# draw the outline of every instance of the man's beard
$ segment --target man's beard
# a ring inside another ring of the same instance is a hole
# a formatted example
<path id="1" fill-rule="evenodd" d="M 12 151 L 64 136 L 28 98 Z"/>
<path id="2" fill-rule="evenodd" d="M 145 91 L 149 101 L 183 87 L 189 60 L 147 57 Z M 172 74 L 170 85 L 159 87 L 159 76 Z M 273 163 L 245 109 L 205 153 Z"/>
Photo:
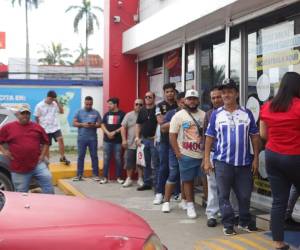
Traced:
<path id="1" fill-rule="evenodd" d="M 190 107 L 186 105 L 187 106 L 185 106 L 188 111 L 192 112 L 192 113 L 197 111 L 198 110 L 198 106 L 200 105 L 196 105 L 195 107 Z"/>

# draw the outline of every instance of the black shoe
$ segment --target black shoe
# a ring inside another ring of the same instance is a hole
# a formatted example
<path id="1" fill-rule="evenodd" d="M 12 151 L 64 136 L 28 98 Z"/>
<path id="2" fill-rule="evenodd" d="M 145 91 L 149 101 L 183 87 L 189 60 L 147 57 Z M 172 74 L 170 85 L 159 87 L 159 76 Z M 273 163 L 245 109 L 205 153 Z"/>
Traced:
<path id="1" fill-rule="evenodd" d="M 236 234 L 236 233 L 233 227 L 229 227 L 227 228 L 223 228 L 223 231 L 224 235 L 229 236 L 237 235 Z"/>
<path id="2" fill-rule="evenodd" d="M 215 218 L 211 218 L 207 220 L 207 226 L 210 227 L 216 227 L 217 225 L 217 220 Z"/>
<path id="3" fill-rule="evenodd" d="M 238 226 L 239 222 L 239 216 L 235 216 L 234 219 L 234 225 L 237 226 Z"/>
<path id="4" fill-rule="evenodd" d="M 290 217 L 286 219 L 285 220 L 285 229 L 288 230 L 295 231 L 299 231 L 300 229 L 300 223 L 296 221 L 291 217 Z"/>
<path id="5" fill-rule="evenodd" d="M 151 190 L 152 188 L 152 187 L 148 185 L 144 185 L 142 186 L 137 188 L 137 192 L 138 191 Z"/>
<path id="6" fill-rule="evenodd" d="M 286 245 L 280 248 L 274 248 L 277 250 L 289 250 L 290 248 L 290 247 L 287 243 Z"/>
<path id="7" fill-rule="evenodd" d="M 60 158 L 60 162 L 64 163 L 66 165 L 70 165 L 70 161 L 66 159 L 68 158 L 64 157 L 66 156 Z"/>
<path id="8" fill-rule="evenodd" d="M 244 231 L 249 232 L 253 232 L 258 231 L 258 230 L 255 224 L 254 223 L 250 223 L 248 226 L 244 226 L 238 225 L 238 228 Z"/>

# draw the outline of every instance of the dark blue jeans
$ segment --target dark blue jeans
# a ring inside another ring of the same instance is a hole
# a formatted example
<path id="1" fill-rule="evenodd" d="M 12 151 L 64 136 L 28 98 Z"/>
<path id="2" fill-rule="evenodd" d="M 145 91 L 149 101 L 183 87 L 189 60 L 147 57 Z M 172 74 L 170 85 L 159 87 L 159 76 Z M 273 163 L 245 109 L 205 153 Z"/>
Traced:
<path id="1" fill-rule="evenodd" d="M 112 153 L 114 154 L 114 158 L 116 167 L 116 174 L 117 178 L 120 178 L 122 175 L 122 162 L 121 157 L 122 147 L 120 143 L 116 143 L 104 142 L 103 145 L 103 149 L 104 167 L 104 171 L 103 176 L 107 178 L 108 178 L 109 167 L 111 158 L 112 157 Z"/>
<path id="2" fill-rule="evenodd" d="M 284 241 L 284 222 L 286 210 L 290 192 L 291 186 L 293 183 L 300 194 L 300 155 L 284 155 L 273 152 L 269 150 L 265 150 L 266 165 L 268 176 L 271 186 L 273 202 L 272 201 L 271 218 L 272 236 L 274 241 Z"/>
<path id="3" fill-rule="evenodd" d="M 243 226 L 247 226 L 251 222 L 250 205 L 251 194 L 253 185 L 252 174 L 250 166 L 236 166 L 230 165 L 224 162 L 219 161 L 215 161 L 215 170 L 219 202 L 220 211 L 222 216 L 222 222 L 225 228 L 232 227 L 234 226 L 234 211 L 230 202 L 230 192 L 232 188 L 236 195 L 238 201 L 239 207 L 239 225 Z"/>
<path id="4" fill-rule="evenodd" d="M 77 171 L 77 176 L 81 176 L 83 175 L 84 167 L 84 161 L 86 153 L 87 148 L 89 148 L 90 155 L 92 163 L 92 167 L 93 175 L 99 176 L 99 167 L 97 149 L 98 144 L 97 139 L 78 139 L 77 143 L 78 147 L 78 152 Z"/>
<path id="5" fill-rule="evenodd" d="M 155 175 L 154 173 L 154 178 L 156 178 L 159 162 L 158 153 L 156 148 L 154 144 L 154 139 L 142 139 L 142 143 L 144 144 L 144 151 L 145 161 L 146 165 L 144 169 L 144 185 L 151 186 L 152 186 L 152 168 L 153 168 Z"/>
<path id="6" fill-rule="evenodd" d="M 156 193 L 159 193 L 164 194 L 165 186 L 166 182 L 168 178 L 169 172 L 169 143 L 167 143 L 161 142 L 159 146 L 159 168 L 157 178 Z"/>

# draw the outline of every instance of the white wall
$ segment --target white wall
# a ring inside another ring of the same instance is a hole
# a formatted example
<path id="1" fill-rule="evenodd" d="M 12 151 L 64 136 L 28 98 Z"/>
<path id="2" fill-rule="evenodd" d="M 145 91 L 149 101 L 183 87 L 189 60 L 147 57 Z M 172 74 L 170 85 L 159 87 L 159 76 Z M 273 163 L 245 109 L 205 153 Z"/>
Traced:
<path id="1" fill-rule="evenodd" d="M 160 10 L 174 3 L 183 0 L 140 0 L 139 13 L 140 17 L 140 21 L 142 21 L 151 16 Z M 188 0 L 184 0 L 186 1 Z"/>

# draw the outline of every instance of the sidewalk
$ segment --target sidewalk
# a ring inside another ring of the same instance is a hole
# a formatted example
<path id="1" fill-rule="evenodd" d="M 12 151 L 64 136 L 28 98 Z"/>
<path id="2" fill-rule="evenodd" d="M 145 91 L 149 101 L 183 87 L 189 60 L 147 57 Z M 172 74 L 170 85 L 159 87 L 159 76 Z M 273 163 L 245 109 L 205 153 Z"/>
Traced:
<path id="1" fill-rule="evenodd" d="M 232 237 L 224 236 L 222 231 L 222 227 L 219 223 L 216 228 L 208 228 L 206 225 L 205 209 L 197 204 L 196 208 L 198 215 L 198 219 L 188 219 L 185 212 L 178 207 L 178 202 L 172 201 L 171 204 L 172 209 L 171 213 L 161 213 L 161 205 L 152 205 L 153 197 L 153 191 L 136 191 L 136 186 L 125 188 L 115 182 L 110 182 L 104 185 L 94 181 L 86 177 L 84 181 L 74 182 L 71 179 L 59 180 L 59 186 L 64 186 L 74 195 L 90 198 L 105 200 L 117 204 L 130 210 L 137 214 L 146 220 L 158 235 L 169 250 L 188 250 L 192 249 L 201 250 L 270 250 L 275 248 L 270 236 L 270 232 L 261 231 L 256 233 L 245 233 L 237 229 L 238 235 Z M 286 232 L 286 238 L 289 243 L 298 247 L 300 244 L 300 232 Z"/>

